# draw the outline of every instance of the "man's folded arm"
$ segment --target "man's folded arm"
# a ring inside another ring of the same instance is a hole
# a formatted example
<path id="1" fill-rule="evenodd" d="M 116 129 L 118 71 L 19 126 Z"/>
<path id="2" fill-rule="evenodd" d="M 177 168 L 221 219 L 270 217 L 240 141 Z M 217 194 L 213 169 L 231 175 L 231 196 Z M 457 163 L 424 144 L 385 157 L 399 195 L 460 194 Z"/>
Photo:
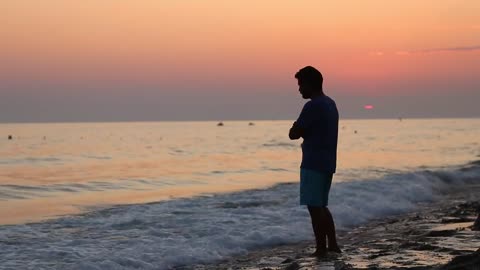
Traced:
<path id="1" fill-rule="evenodd" d="M 291 128 L 289 132 L 289 137 L 291 140 L 295 140 L 300 138 L 303 137 L 304 133 L 304 129 L 297 124 L 296 125 L 296 121 Z"/>

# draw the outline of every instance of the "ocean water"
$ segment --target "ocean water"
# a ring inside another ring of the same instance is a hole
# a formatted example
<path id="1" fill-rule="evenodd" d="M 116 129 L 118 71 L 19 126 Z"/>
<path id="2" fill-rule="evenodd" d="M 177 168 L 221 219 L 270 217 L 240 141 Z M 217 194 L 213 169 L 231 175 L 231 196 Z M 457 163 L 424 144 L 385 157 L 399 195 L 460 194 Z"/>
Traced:
<path id="1" fill-rule="evenodd" d="M 291 121 L 242 121 L 232 121 L 220 127 L 214 122 L 72 123 L 46 124 L 0 124 L 0 269 L 170 269 L 184 265 L 213 262 L 259 248 L 313 239 L 308 213 L 305 208 L 298 205 L 298 173 L 301 156 L 300 141 L 290 141 L 287 136 Z M 383 120 L 340 120 L 338 166 L 331 192 L 330 205 L 337 227 L 341 231 L 374 219 L 414 210 L 419 203 L 440 200 L 453 189 L 465 189 L 480 182 L 480 119 L 387 119 Z"/>

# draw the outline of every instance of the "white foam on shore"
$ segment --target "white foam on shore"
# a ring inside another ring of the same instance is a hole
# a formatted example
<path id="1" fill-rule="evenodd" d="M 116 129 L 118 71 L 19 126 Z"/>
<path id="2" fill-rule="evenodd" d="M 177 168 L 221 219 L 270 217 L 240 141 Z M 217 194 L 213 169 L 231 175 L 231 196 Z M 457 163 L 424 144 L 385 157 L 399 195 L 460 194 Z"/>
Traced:
<path id="1" fill-rule="evenodd" d="M 156 203 L 122 206 L 40 223 L 0 227 L 0 269 L 170 269 L 177 266 L 211 262 L 235 255 L 243 254 L 252 249 L 313 239 L 308 214 L 305 208 L 298 205 L 298 184 L 283 184 L 264 190 L 251 190 L 237 193 L 206 196 Z M 333 186 L 330 199 L 330 206 L 338 228 L 345 229 L 364 223 L 370 220 L 414 210 L 418 203 L 438 200 L 454 188 L 468 188 L 469 184 L 479 183 L 480 173 L 478 163 L 466 168 L 449 171 L 427 171 L 404 174 L 392 174 L 380 179 L 338 183 Z"/>

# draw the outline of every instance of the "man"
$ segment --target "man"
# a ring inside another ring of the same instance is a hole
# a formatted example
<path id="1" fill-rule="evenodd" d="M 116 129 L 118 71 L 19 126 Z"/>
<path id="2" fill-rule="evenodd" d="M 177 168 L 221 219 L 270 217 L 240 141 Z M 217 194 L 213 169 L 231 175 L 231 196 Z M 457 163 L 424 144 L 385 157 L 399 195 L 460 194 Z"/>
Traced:
<path id="1" fill-rule="evenodd" d="M 295 74 L 299 87 L 299 91 L 304 99 L 311 99 L 304 106 L 297 120 L 290 129 L 289 137 L 292 141 L 303 137 L 302 150 L 302 160 L 300 174 L 300 205 L 307 205 L 310 214 L 316 241 L 316 250 L 313 256 L 323 256 L 329 251 L 339 253 L 341 252 L 336 240 L 335 228 L 332 216 L 328 208 L 328 197 L 333 175 L 336 170 L 336 159 L 338 132 L 338 121 L 339 117 L 335 102 L 323 93 L 323 76 L 315 67 L 308 66 L 303 68 Z"/>

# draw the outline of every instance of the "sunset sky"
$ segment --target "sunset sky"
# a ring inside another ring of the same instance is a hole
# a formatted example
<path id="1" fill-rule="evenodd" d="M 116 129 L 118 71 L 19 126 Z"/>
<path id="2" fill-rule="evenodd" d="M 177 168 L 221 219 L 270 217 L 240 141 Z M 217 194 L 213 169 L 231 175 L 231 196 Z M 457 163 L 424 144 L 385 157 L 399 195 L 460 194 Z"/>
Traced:
<path id="1" fill-rule="evenodd" d="M 264 0 L 260 1 L 188 0 L 171 1 L 155 0 L 88 0 L 78 1 L 56 0 L 3 0 L 0 4 L 0 122 L 79 121 L 227 120 L 232 119 L 295 119 L 304 102 L 298 92 L 294 73 L 305 65 L 315 66 L 324 74 L 324 92 L 336 100 L 343 118 L 424 117 L 480 117 L 480 0 L 328 1 L 294 1 Z"/>

